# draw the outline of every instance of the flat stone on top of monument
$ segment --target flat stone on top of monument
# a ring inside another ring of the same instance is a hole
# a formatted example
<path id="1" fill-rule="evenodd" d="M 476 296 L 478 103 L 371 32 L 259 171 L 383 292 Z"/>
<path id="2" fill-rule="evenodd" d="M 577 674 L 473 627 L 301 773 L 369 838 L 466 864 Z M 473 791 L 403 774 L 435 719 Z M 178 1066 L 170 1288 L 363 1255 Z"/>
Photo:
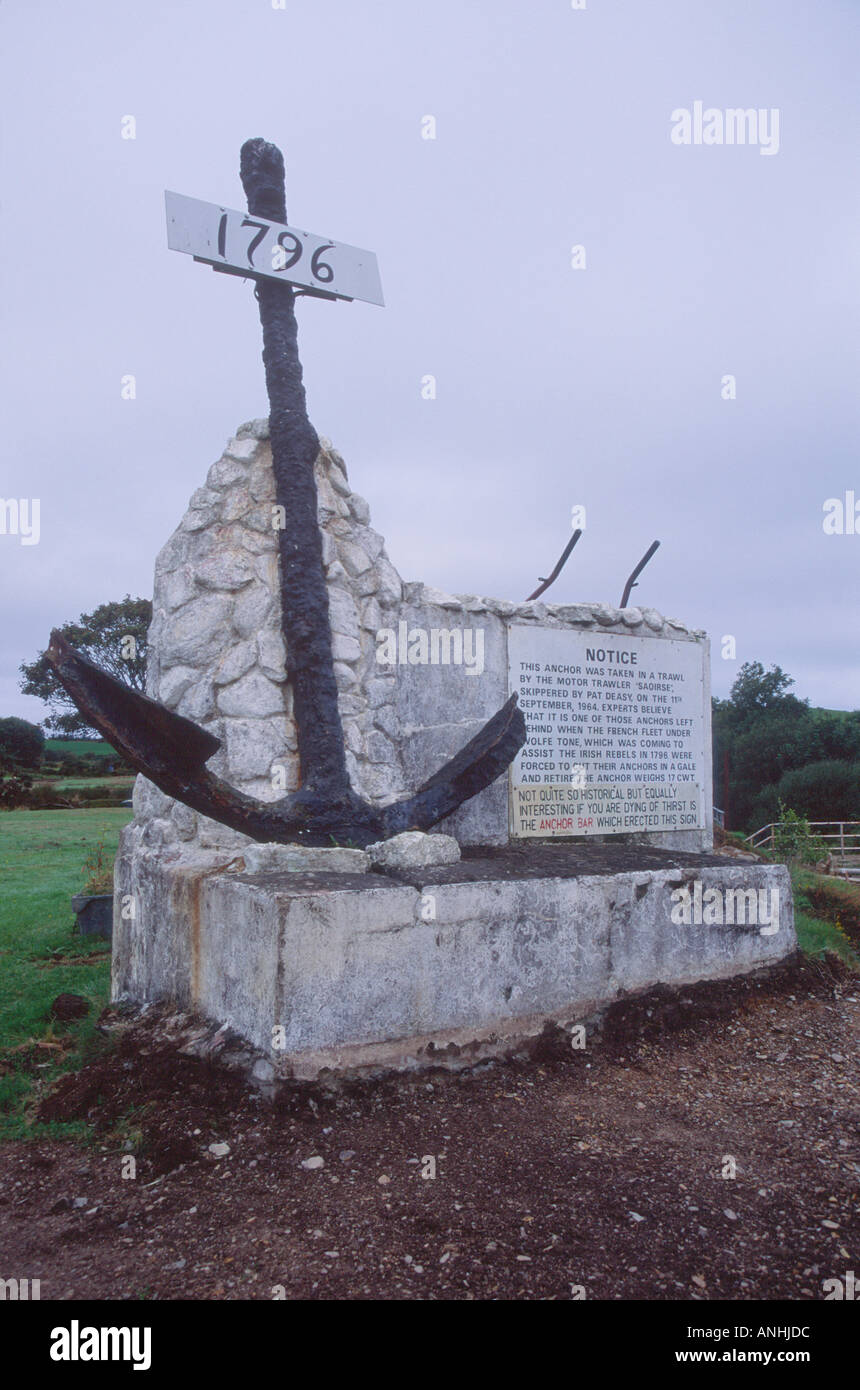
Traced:
<path id="1" fill-rule="evenodd" d="M 340 873 L 351 874 L 368 872 L 371 860 L 368 854 L 358 849 L 342 847 L 323 848 L 275 843 L 252 843 L 243 848 L 242 855 L 245 871 L 250 874 L 273 872 L 280 873 Z"/>
<path id="2" fill-rule="evenodd" d="M 460 846 L 452 836 L 411 831 L 402 833 L 388 840 L 367 846 L 367 856 L 375 867 L 394 869 L 410 869 L 454 863 L 460 860 Z"/>

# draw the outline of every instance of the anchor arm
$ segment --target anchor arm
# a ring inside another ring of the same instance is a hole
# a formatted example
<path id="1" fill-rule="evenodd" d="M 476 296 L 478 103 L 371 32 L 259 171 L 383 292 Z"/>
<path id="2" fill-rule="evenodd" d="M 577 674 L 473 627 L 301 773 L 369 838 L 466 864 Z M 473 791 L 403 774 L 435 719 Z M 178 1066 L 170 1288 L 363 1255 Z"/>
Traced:
<path id="1" fill-rule="evenodd" d="M 258 841 L 320 845 L 349 842 L 362 846 L 409 829 L 426 830 L 498 778 L 526 740 L 525 722 L 515 694 L 468 744 L 408 799 L 379 808 L 364 801 L 349 787 L 340 796 L 324 799 L 307 789 L 272 803 L 259 802 L 225 783 L 206 768 L 204 763 L 220 748 L 219 740 L 192 722 L 129 687 L 74 650 L 60 632 L 54 631 L 47 655 L 59 681 L 84 715 L 138 772 L 181 803 Z"/>

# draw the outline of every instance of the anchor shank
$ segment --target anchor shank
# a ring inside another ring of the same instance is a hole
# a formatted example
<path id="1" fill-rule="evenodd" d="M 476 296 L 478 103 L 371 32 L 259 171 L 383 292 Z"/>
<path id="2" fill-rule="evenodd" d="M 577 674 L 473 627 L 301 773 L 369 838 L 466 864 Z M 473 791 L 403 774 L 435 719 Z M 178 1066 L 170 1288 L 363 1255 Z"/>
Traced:
<path id="1" fill-rule="evenodd" d="M 298 349 L 294 294 L 289 284 L 260 279 L 256 290 L 263 336 L 263 357 L 270 408 L 270 433 L 277 502 L 283 509 L 283 526 L 279 531 L 282 630 L 286 641 L 286 669 L 292 688 L 303 791 L 329 799 L 350 793 L 333 662 L 328 599 L 318 518 L 314 463 L 319 450 L 319 439 L 308 417 Z M 277 147 L 257 138 L 242 146 L 240 171 L 250 214 L 286 223 L 284 159 Z"/>

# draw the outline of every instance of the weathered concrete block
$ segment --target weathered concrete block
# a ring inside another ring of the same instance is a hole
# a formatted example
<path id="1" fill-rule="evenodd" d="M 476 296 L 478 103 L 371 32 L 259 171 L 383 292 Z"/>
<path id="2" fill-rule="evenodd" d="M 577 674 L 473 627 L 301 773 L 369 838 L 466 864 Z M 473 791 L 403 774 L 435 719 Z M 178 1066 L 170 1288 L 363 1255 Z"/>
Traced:
<path id="1" fill-rule="evenodd" d="M 271 873 L 366 873 L 370 866 L 370 857 L 364 851 L 342 847 L 318 848 L 276 843 L 255 843 L 247 846 L 243 853 L 246 872 L 250 874 Z"/>
<path id="2" fill-rule="evenodd" d="M 366 853 L 372 865 L 388 869 L 419 868 L 457 862 L 460 858 L 460 848 L 458 842 L 451 836 L 440 834 L 428 834 L 418 831 L 400 833 L 386 841 L 378 842 L 368 846 Z"/>
<path id="3" fill-rule="evenodd" d="M 312 1077 L 324 1070 L 435 1065 L 446 1057 L 457 1065 L 513 1049 L 540 1033 L 547 1021 L 571 1026 L 622 995 L 660 983 L 683 984 L 745 972 L 779 959 L 796 948 L 789 877 L 784 866 L 747 864 L 725 867 L 681 854 L 661 869 L 558 878 L 548 871 L 499 880 L 490 860 L 411 870 L 408 874 L 281 872 L 258 847 L 263 873 L 246 873 L 230 848 L 206 855 L 185 845 L 171 852 L 146 849 L 138 826 L 125 829 L 117 865 L 117 902 L 114 925 L 113 998 L 139 1001 L 168 1000 L 234 1029 L 273 1064 L 275 1075 Z M 727 909 L 717 922 L 701 910 L 713 897 Z M 740 891 L 745 913 L 729 915 L 728 905 Z M 769 899 L 768 911 L 757 916 L 751 905 Z M 121 913 L 130 896 L 136 909 L 132 917 Z"/>

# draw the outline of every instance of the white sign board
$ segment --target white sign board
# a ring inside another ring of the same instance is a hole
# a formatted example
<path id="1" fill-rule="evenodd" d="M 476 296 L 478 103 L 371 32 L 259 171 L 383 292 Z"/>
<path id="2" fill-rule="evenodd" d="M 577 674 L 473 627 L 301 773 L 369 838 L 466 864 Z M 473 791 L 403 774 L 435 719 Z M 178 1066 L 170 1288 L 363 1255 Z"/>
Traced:
<path id="1" fill-rule="evenodd" d="M 334 297 L 384 304 L 376 257 L 374 253 L 261 218 L 167 191 L 165 199 L 169 248 L 189 254 L 217 268 L 233 273 L 282 281 Z"/>
<path id="2" fill-rule="evenodd" d="M 702 829 L 705 825 L 706 797 L 705 777 L 704 648 L 696 642 L 514 625 L 508 632 L 509 689 L 518 692 L 527 727 L 527 742 L 512 765 L 510 775 L 511 833 L 517 837 L 585 836 Z"/>

